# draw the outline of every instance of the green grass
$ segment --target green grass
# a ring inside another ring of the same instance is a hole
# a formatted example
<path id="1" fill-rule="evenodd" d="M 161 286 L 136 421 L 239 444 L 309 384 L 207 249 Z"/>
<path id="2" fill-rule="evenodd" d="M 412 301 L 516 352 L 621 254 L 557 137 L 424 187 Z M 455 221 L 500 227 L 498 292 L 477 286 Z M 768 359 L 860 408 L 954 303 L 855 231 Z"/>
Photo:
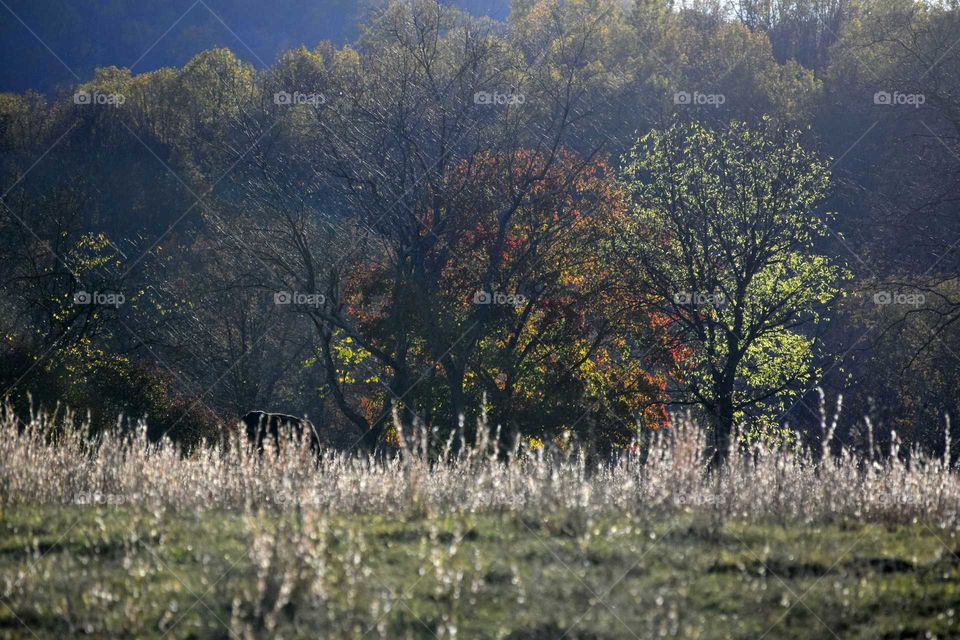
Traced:
<path id="1" fill-rule="evenodd" d="M 174 513 L 115 506 L 9 506 L 0 516 L 0 638 L 126 637 L 151 638 L 316 637 L 610 638 L 761 638 L 901 638 L 960 637 L 960 546 L 955 533 L 918 524 L 891 526 L 843 522 L 806 526 L 732 520 L 718 527 L 689 516 L 671 518 L 613 517 L 591 521 L 580 512 L 512 514 L 424 514 L 406 519 L 365 516 L 329 516 L 292 511 L 251 516 L 233 512 Z M 276 605 L 285 574 L 289 579 L 289 602 Z"/>

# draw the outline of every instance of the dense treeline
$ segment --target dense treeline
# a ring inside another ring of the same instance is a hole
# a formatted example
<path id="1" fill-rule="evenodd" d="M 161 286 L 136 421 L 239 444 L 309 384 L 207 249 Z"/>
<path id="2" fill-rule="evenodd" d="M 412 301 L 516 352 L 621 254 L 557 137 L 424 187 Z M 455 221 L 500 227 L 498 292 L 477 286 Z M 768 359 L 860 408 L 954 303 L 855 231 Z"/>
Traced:
<path id="1" fill-rule="evenodd" d="M 327 40 L 340 44 L 355 40 L 360 26 L 369 13 L 385 6 L 389 0 L 272 0 L 168 0 L 164 2 L 143 2 L 139 0 L 90 0 L 80 3 L 69 0 L 7 0 L 3 6 L 3 18 L 0 22 L 0 58 L 18 63 L 0 66 L 0 91 L 48 90 L 90 76 L 97 67 L 116 65 L 142 72 L 169 66 L 182 66 L 196 54 L 209 48 L 230 47 L 242 61 L 264 68 L 286 49 Z M 487 15 L 502 18 L 508 14 L 509 0 L 444 0 L 448 4 L 478 15 Z"/>
<path id="2" fill-rule="evenodd" d="M 142 72 L 169 66 L 181 66 L 202 50 L 228 46 L 243 60 L 255 65 L 273 60 L 281 50 L 324 39 L 343 44 L 356 38 L 361 17 L 379 3 L 365 0 L 328 0 L 324 2 L 305 2 L 301 0 L 279 0 L 268 7 L 259 0 L 178 0 L 160 3 L 146 3 L 133 0 L 76 3 L 65 0 L 10 0 L 0 23 L 0 49 L 4 60 L 20 62 L 6 65 L 0 71 L 0 86 L 5 90 L 21 91 L 31 89 L 49 90 L 91 76 L 97 67 L 116 65 Z M 45 47 L 50 48 L 64 63 L 59 62 Z"/>
<path id="3" fill-rule="evenodd" d="M 957 243 L 960 229 L 960 13 L 955 3 L 920 3 L 904 0 L 699 3 L 515 0 L 506 21 L 471 16 L 432 1 L 396 2 L 371 13 L 354 44 L 292 48 L 261 69 L 223 48 L 207 49 L 180 66 L 142 73 L 112 66 L 51 96 L 30 92 L 0 95 L 2 358 L 0 385 L 19 407 L 60 402 L 92 412 L 95 424 L 149 415 L 152 432 L 193 440 L 255 407 L 308 415 L 340 446 L 394 439 L 392 413 L 406 426 L 417 418 L 447 434 L 462 418 L 468 437 L 485 398 L 492 424 L 541 440 L 572 433 L 603 446 L 622 446 L 678 409 L 704 413 L 720 445 L 734 423 L 746 423 L 755 437 L 782 438 L 784 422 L 813 437 L 819 422 L 815 386 L 844 396 L 846 415 L 835 441 L 861 445 L 892 430 L 933 450 L 942 447 L 943 414 L 956 415 L 960 357 Z"/>

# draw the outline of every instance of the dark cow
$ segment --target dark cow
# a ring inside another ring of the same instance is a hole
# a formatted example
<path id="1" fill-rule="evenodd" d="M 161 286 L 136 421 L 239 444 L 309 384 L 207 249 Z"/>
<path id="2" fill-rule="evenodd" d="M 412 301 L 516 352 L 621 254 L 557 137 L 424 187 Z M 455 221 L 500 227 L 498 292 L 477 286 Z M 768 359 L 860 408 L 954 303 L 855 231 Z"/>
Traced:
<path id="1" fill-rule="evenodd" d="M 310 448 L 317 453 L 320 449 L 320 441 L 315 426 L 308 420 L 288 415 L 258 411 L 249 411 L 241 420 L 245 428 L 245 432 L 249 442 L 256 445 L 258 451 L 263 452 L 265 441 L 269 435 L 277 451 L 279 439 L 291 436 L 294 442 L 303 443 L 305 437 L 309 439 Z"/>

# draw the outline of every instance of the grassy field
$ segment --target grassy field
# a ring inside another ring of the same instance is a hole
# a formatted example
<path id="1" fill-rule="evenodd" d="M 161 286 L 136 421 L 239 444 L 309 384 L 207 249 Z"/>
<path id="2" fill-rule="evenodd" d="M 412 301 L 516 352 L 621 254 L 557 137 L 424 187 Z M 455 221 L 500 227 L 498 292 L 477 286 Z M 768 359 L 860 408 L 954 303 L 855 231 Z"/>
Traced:
<path id="1" fill-rule="evenodd" d="M 960 638 L 960 477 L 947 460 L 920 455 L 863 460 L 851 454 L 755 449 L 747 456 L 736 450 L 721 474 L 704 472 L 702 431 L 681 424 L 646 443 L 644 454 L 598 465 L 578 451 L 516 450 L 506 461 L 486 445 L 447 456 L 424 440 L 394 460 L 380 461 L 327 452 L 318 460 L 308 450 L 285 446 L 278 454 L 258 456 L 239 444 L 182 455 L 171 443 L 150 444 L 141 436 L 107 435 L 91 442 L 79 429 L 63 430 L 54 442 L 42 420 L 23 429 L 0 419 L 0 638 L 582 638 Z"/>
<path id="2" fill-rule="evenodd" d="M 948 638 L 960 636 L 960 544 L 954 535 L 919 524 L 886 526 L 849 523 L 797 526 L 730 520 L 718 527 L 690 516 L 654 522 L 625 516 L 590 519 L 576 513 L 479 515 L 424 514 L 401 519 L 375 516 L 327 517 L 306 510 L 256 515 L 225 512 L 149 514 L 118 506 L 81 506 L 65 509 L 24 505 L 4 510 L 0 532 L 0 568 L 5 594 L 0 611 L 0 636 L 20 638 L 93 637 L 212 638 L 240 637 L 435 638 L 829 638 Z"/>

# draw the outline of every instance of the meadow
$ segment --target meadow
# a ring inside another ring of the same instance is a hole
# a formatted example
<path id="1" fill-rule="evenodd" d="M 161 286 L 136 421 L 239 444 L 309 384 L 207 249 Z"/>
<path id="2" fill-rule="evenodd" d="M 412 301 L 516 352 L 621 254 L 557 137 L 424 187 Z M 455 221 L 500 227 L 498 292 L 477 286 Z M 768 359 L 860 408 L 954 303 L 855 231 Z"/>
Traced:
<path id="1" fill-rule="evenodd" d="M 389 461 L 328 451 L 319 457 L 286 441 L 278 453 L 259 456 L 236 438 L 224 447 L 200 449 L 186 456 L 170 442 L 152 443 L 141 433 L 103 434 L 93 439 L 41 417 L 20 426 L 8 413 L 0 435 L 0 637 L 323 638 L 941 638 L 958 637 L 960 478 L 945 460 L 917 453 L 866 460 L 847 452 L 778 451 L 760 446 L 734 452 L 721 472 L 705 473 L 701 430 L 682 423 L 660 432 L 632 453 L 599 463 L 579 449 L 518 447 L 506 456 L 490 440 L 465 450 L 420 438 Z"/>

